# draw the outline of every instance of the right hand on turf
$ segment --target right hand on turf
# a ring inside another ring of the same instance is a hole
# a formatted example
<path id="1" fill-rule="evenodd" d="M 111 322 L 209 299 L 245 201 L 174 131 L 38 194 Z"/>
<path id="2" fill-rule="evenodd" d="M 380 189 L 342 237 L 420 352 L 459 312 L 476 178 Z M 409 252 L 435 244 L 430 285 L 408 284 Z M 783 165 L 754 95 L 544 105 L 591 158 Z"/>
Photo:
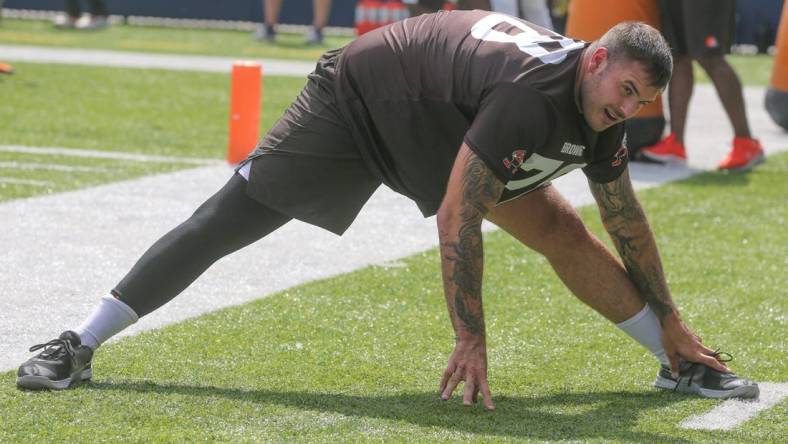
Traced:
<path id="1" fill-rule="evenodd" d="M 448 400 L 452 395 L 456 387 L 461 381 L 465 381 L 463 393 L 463 405 L 470 406 L 478 401 L 478 393 L 481 392 L 485 409 L 490 410 L 495 410 L 488 384 L 487 375 L 486 345 L 484 339 L 467 339 L 458 341 L 445 369 L 440 384 L 440 392 L 442 400 Z"/>
<path id="2" fill-rule="evenodd" d="M 703 345 L 701 339 L 676 315 L 668 315 L 663 321 L 662 343 L 670 364 L 672 377 L 678 377 L 680 360 L 703 364 L 716 370 L 725 373 L 731 372 L 718 358 L 713 350 Z"/>

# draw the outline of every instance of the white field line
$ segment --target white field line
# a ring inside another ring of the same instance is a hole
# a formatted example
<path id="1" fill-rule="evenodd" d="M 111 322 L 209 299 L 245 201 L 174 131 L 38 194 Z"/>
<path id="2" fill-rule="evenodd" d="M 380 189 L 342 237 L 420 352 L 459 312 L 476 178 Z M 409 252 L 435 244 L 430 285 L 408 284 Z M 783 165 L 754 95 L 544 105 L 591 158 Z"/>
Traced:
<path id="1" fill-rule="evenodd" d="M 25 170 L 43 170 L 69 172 L 110 172 L 114 170 L 98 167 L 72 166 L 67 165 L 26 162 L 21 162 L 11 161 L 9 162 L 0 162 L 0 168 L 5 168 Z"/>
<path id="2" fill-rule="evenodd" d="M 12 178 L 0 177 L 0 184 L 17 184 L 21 185 L 42 186 L 50 186 L 54 183 L 47 181 L 36 180 L 26 179 L 20 179 Z"/>
<path id="3" fill-rule="evenodd" d="M 728 400 L 719 405 L 706 414 L 690 417 L 681 423 L 681 427 L 689 429 L 714 430 L 730 430 L 742 424 L 753 417 L 760 411 L 773 407 L 788 396 L 788 383 L 766 383 L 759 383 L 760 393 L 759 399 L 754 401 L 734 400 Z"/>
<path id="4" fill-rule="evenodd" d="M 238 58 L 176 54 L 156 54 L 127 51 L 97 50 L 81 48 L 57 48 L 0 44 L 0 52 L 4 61 L 51 64 L 52 63 L 131 68 L 177 70 L 226 73 L 230 73 L 233 63 L 242 58 L 258 62 L 262 65 L 264 75 L 272 75 L 305 77 L 315 69 L 315 62 L 250 58 L 242 57 Z"/>
<path id="5" fill-rule="evenodd" d="M 143 162 L 178 163 L 201 165 L 218 165 L 220 161 L 212 159 L 207 159 L 183 157 L 150 155 L 134 153 L 101 151 L 81 149 L 52 147 L 34 147 L 15 145 L 0 145 L 0 152 L 35 154 L 44 154 L 64 156 L 94 158 L 120 160 L 125 160 Z"/>

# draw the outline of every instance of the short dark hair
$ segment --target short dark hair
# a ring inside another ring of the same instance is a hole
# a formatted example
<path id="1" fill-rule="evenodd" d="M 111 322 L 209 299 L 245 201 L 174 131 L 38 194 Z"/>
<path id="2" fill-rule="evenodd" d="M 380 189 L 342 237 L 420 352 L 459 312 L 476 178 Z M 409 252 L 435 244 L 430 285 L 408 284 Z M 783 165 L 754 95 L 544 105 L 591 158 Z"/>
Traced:
<path id="1" fill-rule="evenodd" d="M 644 67 L 651 80 L 651 85 L 659 89 L 664 89 L 670 81 L 673 67 L 673 61 L 670 47 L 659 31 L 643 22 L 622 22 L 610 29 L 598 40 L 593 43 L 591 49 L 594 50 L 599 47 L 605 47 L 608 51 L 608 57 L 611 62 L 623 60 L 635 61 L 641 63 Z"/>

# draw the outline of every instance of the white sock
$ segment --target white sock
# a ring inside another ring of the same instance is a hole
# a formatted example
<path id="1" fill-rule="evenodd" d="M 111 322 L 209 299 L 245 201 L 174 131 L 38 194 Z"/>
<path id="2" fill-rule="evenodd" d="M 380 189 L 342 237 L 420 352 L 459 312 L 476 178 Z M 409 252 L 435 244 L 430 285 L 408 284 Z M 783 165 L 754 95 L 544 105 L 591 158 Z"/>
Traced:
<path id="1" fill-rule="evenodd" d="M 133 309 L 121 301 L 110 295 L 103 297 L 88 318 L 78 327 L 74 330 L 80 337 L 82 344 L 87 346 L 95 351 L 101 344 L 138 320 L 138 316 Z"/>
<path id="2" fill-rule="evenodd" d="M 662 331 L 661 326 L 655 314 L 647 303 L 642 310 L 629 319 L 616 325 L 618 327 L 646 348 L 664 365 L 669 366 L 669 362 L 661 342 L 661 335 Z"/>

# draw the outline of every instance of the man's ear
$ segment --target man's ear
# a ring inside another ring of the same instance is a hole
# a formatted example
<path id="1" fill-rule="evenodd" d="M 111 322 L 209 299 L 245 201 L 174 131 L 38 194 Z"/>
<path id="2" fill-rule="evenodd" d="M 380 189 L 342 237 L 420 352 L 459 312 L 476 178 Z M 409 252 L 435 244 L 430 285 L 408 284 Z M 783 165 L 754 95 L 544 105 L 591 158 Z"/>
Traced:
<path id="1" fill-rule="evenodd" d="M 608 62 L 608 56 L 609 54 L 607 48 L 601 46 L 597 47 L 591 55 L 588 66 L 588 72 L 593 74 L 601 72 L 605 69 Z"/>

